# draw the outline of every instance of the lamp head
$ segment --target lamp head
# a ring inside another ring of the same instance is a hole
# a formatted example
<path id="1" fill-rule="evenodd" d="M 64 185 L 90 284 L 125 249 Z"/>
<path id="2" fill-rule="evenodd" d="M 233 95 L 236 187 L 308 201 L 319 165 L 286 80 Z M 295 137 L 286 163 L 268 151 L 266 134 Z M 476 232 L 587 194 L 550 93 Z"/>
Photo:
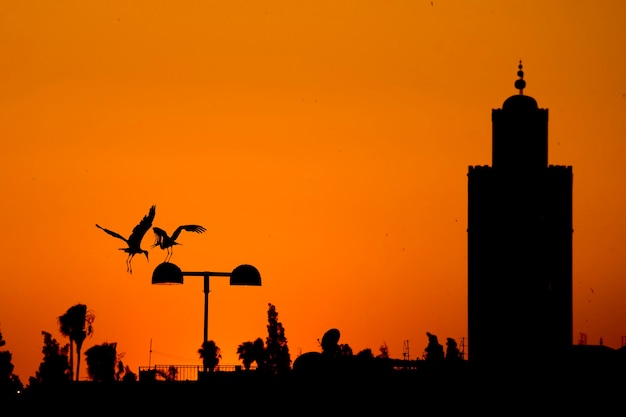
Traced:
<path id="1" fill-rule="evenodd" d="M 183 274 L 181 269 L 176 265 L 172 263 L 167 262 L 163 262 L 156 267 L 153 272 L 152 279 L 152 284 L 183 284 Z"/>
<path id="2" fill-rule="evenodd" d="M 261 277 L 259 272 L 255 266 L 244 264 L 240 265 L 233 270 L 230 277 L 230 285 L 257 286 L 261 286 Z"/>

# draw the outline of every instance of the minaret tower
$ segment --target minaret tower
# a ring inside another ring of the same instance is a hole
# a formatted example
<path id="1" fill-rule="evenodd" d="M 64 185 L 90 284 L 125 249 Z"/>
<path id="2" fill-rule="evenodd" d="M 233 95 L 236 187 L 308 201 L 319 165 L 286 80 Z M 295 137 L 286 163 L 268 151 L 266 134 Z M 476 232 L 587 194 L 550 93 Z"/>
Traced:
<path id="1" fill-rule="evenodd" d="M 543 360 L 564 354 L 572 343 L 572 190 L 573 178 L 572 167 L 548 165 L 548 110 L 539 108 L 535 99 L 523 93 L 526 86 L 522 64 L 520 60 L 515 86 L 519 93 L 506 99 L 501 109 L 492 109 L 492 166 L 468 166 L 468 361 L 480 367 L 539 363 Z"/>

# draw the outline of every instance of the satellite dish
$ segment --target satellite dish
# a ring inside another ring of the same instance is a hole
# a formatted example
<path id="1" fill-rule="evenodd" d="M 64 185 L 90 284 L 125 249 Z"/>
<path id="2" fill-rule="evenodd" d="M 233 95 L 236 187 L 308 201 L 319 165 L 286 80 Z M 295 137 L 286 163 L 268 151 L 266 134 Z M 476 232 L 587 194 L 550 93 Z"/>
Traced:
<path id="1" fill-rule="evenodd" d="M 337 345 L 340 338 L 340 331 L 335 328 L 331 328 L 323 335 L 321 343 L 323 350 L 331 349 Z"/>
<path id="2" fill-rule="evenodd" d="M 322 354 L 318 352 L 305 352 L 296 358 L 293 363 L 292 368 L 294 372 L 307 373 L 314 373 L 322 371 Z"/>

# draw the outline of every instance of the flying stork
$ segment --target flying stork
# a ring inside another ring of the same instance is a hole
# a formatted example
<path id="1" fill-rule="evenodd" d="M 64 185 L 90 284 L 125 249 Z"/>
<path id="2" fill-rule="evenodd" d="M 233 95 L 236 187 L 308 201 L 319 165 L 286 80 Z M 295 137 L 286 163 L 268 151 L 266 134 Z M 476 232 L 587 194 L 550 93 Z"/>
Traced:
<path id="1" fill-rule="evenodd" d="M 126 262 L 128 273 L 132 274 L 132 267 L 131 262 L 134 256 L 137 254 L 143 253 L 148 261 L 149 261 L 148 251 L 141 248 L 141 243 L 144 236 L 151 227 L 156 213 L 156 207 L 154 204 L 150 209 L 148 214 L 144 216 L 142 220 L 134 227 L 132 232 L 128 238 L 108 229 L 104 228 L 97 224 L 95 225 L 108 234 L 124 241 L 128 246 L 124 248 L 118 248 L 128 254 Z"/>

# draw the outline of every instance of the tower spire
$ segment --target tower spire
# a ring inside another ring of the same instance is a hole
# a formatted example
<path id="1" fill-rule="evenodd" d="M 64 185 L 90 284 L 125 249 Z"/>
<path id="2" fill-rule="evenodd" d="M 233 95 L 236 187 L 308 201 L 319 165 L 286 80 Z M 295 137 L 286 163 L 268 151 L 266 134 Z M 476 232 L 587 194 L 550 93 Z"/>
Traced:
<path id="1" fill-rule="evenodd" d="M 526 85 L 526 83 L 523 78 L 524 76 L 522 61 L 520 60 L 519 62 L 517 76 L 520 78 L 515 81 L 515 88 L 519 89 L 519 94 L 523 96 L 523 91 Z"/>

